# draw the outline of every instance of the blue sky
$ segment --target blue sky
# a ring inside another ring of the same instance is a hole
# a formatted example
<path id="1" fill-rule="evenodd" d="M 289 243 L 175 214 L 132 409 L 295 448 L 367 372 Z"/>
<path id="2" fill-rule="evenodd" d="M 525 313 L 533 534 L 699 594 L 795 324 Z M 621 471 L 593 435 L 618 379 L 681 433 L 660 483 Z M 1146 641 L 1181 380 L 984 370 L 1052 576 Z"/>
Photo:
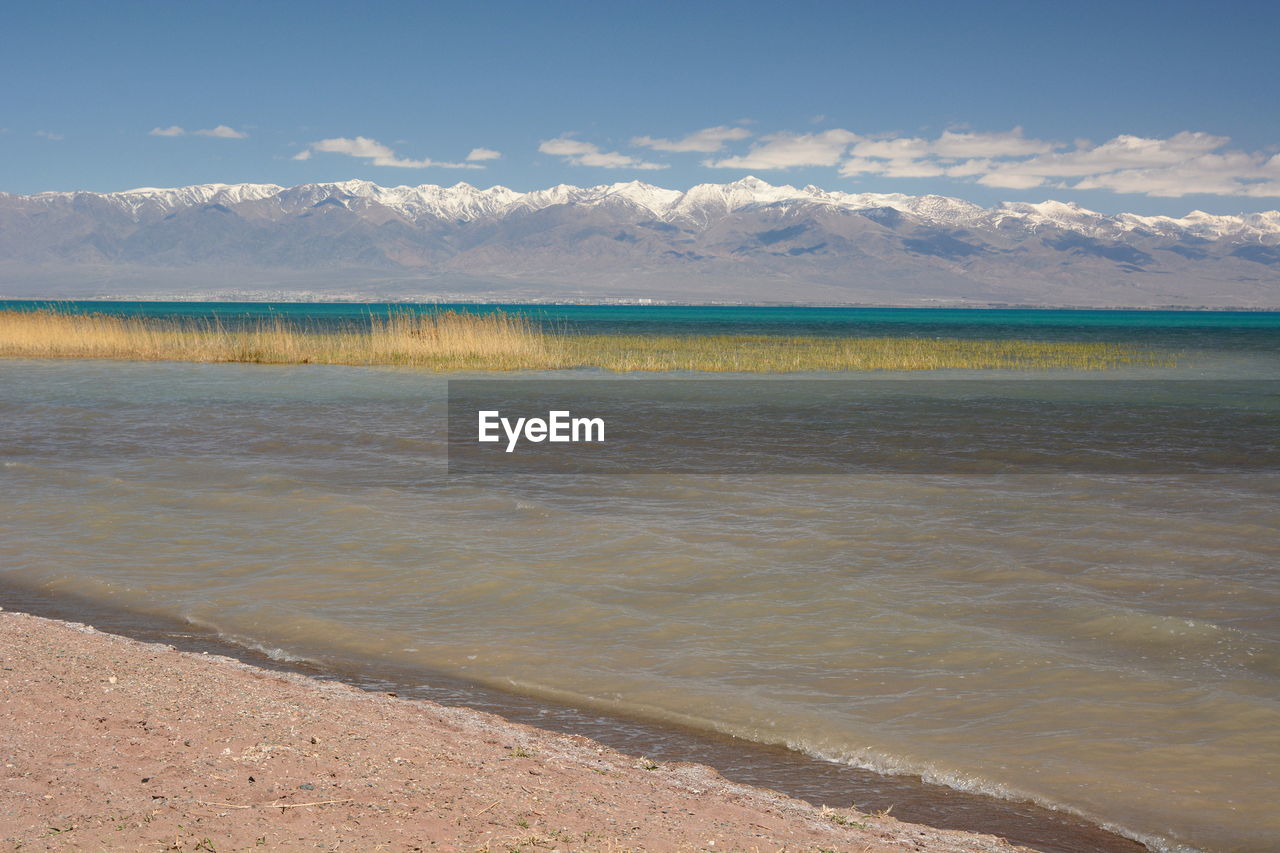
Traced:
<path id="1" fill-rule="evenodd" d="M 1278 3 L 822 2 L 526 2 L 505 3 L 27 2 L 8 4 L 0 68 L 0 191 L 106 190 L 213 182 L 297 183 L 364 178 L 383 184 L 500 184 L 524 191 L 563 183 L 591 185 L 636 179 L 676 189 L 755 174 L 768 181 L 856 192 L 940 193 L 978 201 L 1065 199 L 1101 210 L 1180 214 L 1194 208 L 1225 213 L 1280 208 L 1280 69 L 1274 42 L 1280 23 Z"/>

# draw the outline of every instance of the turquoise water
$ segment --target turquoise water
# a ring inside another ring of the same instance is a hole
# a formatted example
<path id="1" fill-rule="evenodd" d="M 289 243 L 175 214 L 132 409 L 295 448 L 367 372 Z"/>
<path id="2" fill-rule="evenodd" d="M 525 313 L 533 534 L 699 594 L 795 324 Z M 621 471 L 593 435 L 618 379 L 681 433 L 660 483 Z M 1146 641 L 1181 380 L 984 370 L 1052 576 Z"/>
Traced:
<path id="1" fill-rule="evenodd" d="M 525 314 L 557 328 L 600 333 L 716 333 L 850 335 L 938 335 L 966 337 L 1026 337 L 1060 339 L 1124 339 L 1151 342 L 1200 341 L 1234 348 L 1255 347 L 1273 350 L 1280 346 L 1280 312 L 1153 310 L 972 309 L 731 306 L 462 304 L 352 303 L 324 303 L 97 301 L 44 302 L 28 300 L 0 300 L 0 310 L 54 307 L 59 310 L 108 313 L 132 316 L 234 320 L 281 317 L 318 324 L 351 324 L 396 311 L 456 310 L 474 312 L 506 311 Z"/>

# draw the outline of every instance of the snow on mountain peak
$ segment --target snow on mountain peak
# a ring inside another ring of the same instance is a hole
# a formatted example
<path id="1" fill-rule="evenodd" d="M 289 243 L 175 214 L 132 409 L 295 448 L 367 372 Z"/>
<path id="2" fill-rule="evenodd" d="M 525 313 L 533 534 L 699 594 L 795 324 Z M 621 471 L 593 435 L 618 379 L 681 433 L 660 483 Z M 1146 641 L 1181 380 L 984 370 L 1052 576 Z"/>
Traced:
<path id="1" fill-rule="evenodd" d="M 1038 203 L 1006 202 L 987 208 L 956 198 L 934 195 L 914 196 L 896 193 L 851 193 L 808 186 L 774 185 L 750 175 L 725 184 L 700 184 L 683 191 L 666 189 L 636 180 L 584 188 L 565 184 L 523 193 L 500 185 L 482 189 L 461 181 L 450 187 L 431 185 L 383 187 L 364 179 L 286 187 L 269 184 L 206 184 L 172 188 L 143 187 L 112 193 L 43 193 L 24 197 L 36 203 L 54 205 L 88 197 L 116 207 L 135 219 L 168 214 L 178 209 L 209 204 L 232 205 L 270 200 L 274 209 L 285 213 L 302 211 L 333 197 L 359 199 L 361 208 L 378 205 L 411 222 L 432 220 L 461 221 L 495 218 L 562 205 L 591 205 L 630 203 L 657 219 L 701 228 L 734 211 L 755 205 L 799 203 L 856 211 L 888 207 L 932 225 L 968 228 L 1001 227 L 1011 223 L 1033 230 L 1046 225 L 1097 237 L 1112 237 L 1138 230 L 1174 237 L 1235 238 L 1274 242 L 1280 238 L 1280 210 L 1234 216 L 1192 211 L 1180 218 L 1131 214 L 1106 215 L 1071 202 L 1048 200 Z"/>

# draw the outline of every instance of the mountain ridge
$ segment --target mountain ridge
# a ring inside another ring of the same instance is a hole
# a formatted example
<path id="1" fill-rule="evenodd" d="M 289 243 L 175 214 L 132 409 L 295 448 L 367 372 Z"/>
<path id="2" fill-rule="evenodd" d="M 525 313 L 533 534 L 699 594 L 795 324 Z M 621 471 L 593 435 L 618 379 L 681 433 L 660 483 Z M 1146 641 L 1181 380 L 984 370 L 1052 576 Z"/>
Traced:
<path id="1" fill-rule="evenodd" d="M 897 193 L 852 193 L 825 190 L 810 184 L 800 189 L 789 185 L 774 186 L 751 175 L 727 184 L 698 184 L 685 191 L 666 189 L 637 180 L 584 187 L 564 184 L 522 193 L 497 184 L 485 190 L 462 181 L 448 187 L 429 184 L 386 187 L 362 179 L 294 185 L 209 183 L 169 188 L 146 187 L 103 193 L 82 190 L 45 192 L 23 195 L 0 192 L 0 198 L 42 202 L 89 196 L 122 203 L 136 213 L 149 205 L 170 210 L 185 204 L 252 201 L 290 194 L 329 195 L 337 193 L 373 200 L 411 216 L 433 215 L 439 218 L 454 210 L 463 220 L 502 214 L 519 207 L 534 209 L 565 203 L 599 203 L 611 197 L 628 199 L 661 216 L 677 214 L 703 203 L 719 201 L 732 211 L 748 204 L 807 201 L 855 210 L 888 207 L 936 221 L 978 224 L 983 219 L 1010 217 L 1082 229 L 1088 223 L 1112 223 L 1121 230 L 1160 227 L 1212 234 L 1217 237 L 1240 233 L 1274 238 L 1280 243 L 1280 209 L 1247 214 L 1212 214 L 1196 209 L 1181 217 L 1129 213 L 1105 214 L 1075 204 L 1049 199 L 1039 203 L 1001 202 L 988 208 L 957 198 L 932 194 L 919 196 Z M 466 201 L 486 199 L 492 204 L 467 207 Z"/>
<path id="2" fill-rule="evenodd" d="M 111 295 L 123 288 L 182 296 L 235 282 L 240 292 L 344 293 L 396 299 L 411 294 L 509 298 L 652 298 L 689 300 L 867 302 L 886 304 L 973 304 L 1004 302 L 1043 304 L 1280 306 L 1280 211 L 1225 216 L 1195 210 L 1182 217 L 1103 214 L 1066 201 L 1006 202 L 987 207 L 947 196 L 862 193 L 780 185 L 749 177 L 673 191 L 637 181 L 579 187 L 565 184 L 524 193 L 500 186 L 483 189 L 468 184 L 383 187 L 363 180 L 300 184 L 210 184 L 101 193 L 82 191 L 0 195 L 0 296 Z"/>

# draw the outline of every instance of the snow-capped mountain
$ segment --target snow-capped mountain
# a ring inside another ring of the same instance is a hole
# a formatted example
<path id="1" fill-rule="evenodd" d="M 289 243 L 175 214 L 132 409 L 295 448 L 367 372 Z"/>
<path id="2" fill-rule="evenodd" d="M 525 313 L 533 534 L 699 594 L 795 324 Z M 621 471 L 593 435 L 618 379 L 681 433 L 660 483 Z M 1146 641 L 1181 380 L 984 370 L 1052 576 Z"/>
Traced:
<path id="1" fill-rule="evenodd" d="M 757 205 L 818 204 L 855 212 L 887 208 L 918 217 L 922 222 L 947 227 L 986 228 L 1012 221 L 1029 228 L 1048 224 L 1096 237 L 1143 229 L 1170 235 L 1191 235 L 1213 239 L 1226 237 L 1251 238 L 1270 243 L 1280 242 L 1280 211 L 1222 217 L 1196 210 L 1181 218 L 1127 214 L 1108 216 L 1071 203 L 1047 201 L 1038 204 L 1004 203 L 989 209 L 952 197 L 827 191 L 817 187 L 774 186 L 752 176 L 727 184 L 701 184 L 681 193 L 636 181 L 585 188 L 563 185 L 523 194 L 498 185 L 484 190 L 463 182 L 450 187 L 432 185 L 385 187 L 366 181 L 306 184 L 288 188 L 270 184 L 208 184 L 166 189 L 142 188 L 112 193 L 50 192 L 26 196 L 0 194 L 0 198 L 55 208 L 94 199 L 127 212 L 140 222 L 152 215 L 208 204 L 234 205 L 267 199 L 281 213 L 291 213 L 333 198 L 350 205 L 379 204 L 414 222 L 425 220 L 468 222 L 561 205 L 595 206 L 624 202 L 643 209 L 661 221 L 707 224 L 737 210 Z"/>
<path id="2" fill-rule="evenodd" d="M 774 186 L 750 176 L 728 184 L 702 184 L 680 192 L 635 181 L 590 187 L 560 186 L 524 193 L 501 187 L 381 186 L 362 180 L 299 185 L 221 184 L 103 193 L 0 194 L 0 295 L 24 296 L 206 293 L 211 285 L 240 292 L 335 292 L 372 296 L 467 295 L 483 298 L 575 298 L 645 297 L 662 299 L 805 302 L 1113 304 L 1280 305 L 1280 211 L 1230 216 L 1195 211 L 1181 218 L 1098 213 L 1067 202 L 1005 203 L 986 208 L 956 198 L 830 191 L 815 187 Z"/>

